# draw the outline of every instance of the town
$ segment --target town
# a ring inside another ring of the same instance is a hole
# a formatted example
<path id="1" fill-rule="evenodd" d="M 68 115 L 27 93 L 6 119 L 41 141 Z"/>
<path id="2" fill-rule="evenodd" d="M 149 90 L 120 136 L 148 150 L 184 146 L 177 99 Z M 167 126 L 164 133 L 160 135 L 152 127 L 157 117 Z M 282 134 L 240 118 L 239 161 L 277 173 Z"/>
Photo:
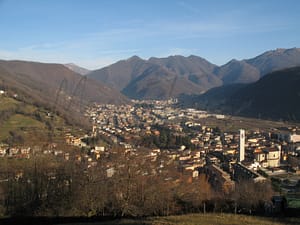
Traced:
<path id="1" fill-rule="evenodd" d="M 139 139 L 144 136 L 160 136 L 161 132 L 158 127 L 164 127 L 170 130 L 174 136 L 184 137 L 188 137 L 190 149 L 186 145 L 176 146 L 171 146 L 176 148 L 162 149 L 155 148 L 150 150 L 150 155 L 155 156 L 158 154 L 167 154 L 169 158 L 177 160 L 182 168 L 187 171 L 191 170 L 193 171 L 209 162 L 228 172 L 231 171 L 233 164 L 238 163 L 252 172 L 259 170 L 274 173 L 284 173 L 284 171 L 279 169 L 280 167 L 297 172 L 298 170 L 297 156 L 300 151 L 300 135 L 297 127 L 292 127 L 272 128 L 268 130 L 262 130 L 254 129 L 246 131 L 242 129 L 231 132 L 221 132 L 220 128 L 216 127 L 209 127 L 201 124 L 208 118 L 213 117 L 219 120 L 224 120 L 227 116 L 218 114 L 211 114 L 206 112 L 193 109 L 182 109 L 174 107 L 177 99 L 173 100 L 163 101 L 145 100 L 141 101 L 133 100 L 134 105 L 121 106 L 107 105 L 97 105 L 87 110 L 86 116 L 89 116 L 94 125 L 92 131 L 93 136 L 100 135 L 105 137 L 113 142 L 124 146 L 127 152 L 132 152 L 138 155 L 138 146 L 133 145 L 135 139 Z M 104 147 L 100 148 L 104 152 Z"/>
<path id="2" fill-rule="evenodd" d="M 141 101 L 133 100 L 131 105 L 126 105 L 96 104 L 86 109 L 85 115 L 93 125 L 90 133 L 78 137 L 70 133 L 65 134 L 65 143 L 74 147 L 68 150 L 60 149 L 56 143 L 52 143 L 45 149 L 40 149 L 36 147 L 10 147 L 2 144 L 0 151 L 1 157 L 30 159 L 35 154 L 51 155 L 62 160 L 79 164 L 83 171 L 91 171 L 100 165 L 107 179 L 112 178 L 125 168 L 123 161 L 117 163 L 114 161 L 116 153 L 135 157 L 142 169 L 144 163 L 148 165 L 144 170 L 140 169 L 138 173 L 143 176 L 155 175 L 163 176 L 165 181 L 175 181 L 179 179 L 178 174 L 182 174 L 191 182 L 198 179 L 203 174 L 208 177 L 208 181 L 213 188 L 219 192 L 228 193 L 234 190 L 236 182 L 243 180 L 252 181 L 256 183 L 264 183 L 270 176 L 272 181 L 278 184 L 275 194 L 277 197 L 289 192 L 295 194 L 299 191 L 300 163 L 298 156 L 300 152 L 300 136 L 298 127 L 269 127 L 264 130 L 256 128 L 246 130 L 242 127 L 235 130 L 222 130 L 217 125 L 227 124 L 231 119 L 228 115 L 214 114 L 194 109 L 183 109 L 177 106 L 177 99 L 165 100 L 167 101 L 145 100 Z M 20 179 L 25 175 L 23 170 L 14 173 L 15 179 Z M 48 170 L 48 176 L 56 180 L 56 173 Z M 213 119 L 215 126 L 209 126 L 207 121 Z M 279 207 L 283 207 L 281 197 Z M 177 173 L 170 173 L 175 169 Z M 2 177 L 3 182 L 8 180 Z"/>
<path id="3" fill-rule="evenodd" d="M 225 115 L 206 113 L 208 112 L 192 109 L 182 109 L 176 107 L 176 98 L 166 101 L 157 101 L 149 100 L 139 101 L 135 100 L 133 106 L 96 105 L 88 110 L 86 116 L 89 116 L 93 124 L 93 135 L 99 135 L 107 137 L 113 142 L 124 146 L 126 152 L 133 154 L 139 154 L 140 145 L 134 145 L 136 139 L 152 136 L 156 137 L 161 142 L 167 140 L 161 128 L 168 129 L 172 135 L 181 140 L 186 136 L 188 141 L 163 146 L 159 144 L 152 147 L 147 145 L 149 152 L 147 156 L 153 161 L 160 159 L 162 155 L 168 159 L 159 161 L 160 168 L 164 168 L 169 161 L 175 162 L 178 170 L 192 178 L 197 178 L 201 172 L 207 174 L 211 185 L 220 191 L 227 192 L 234 189 L 235 182 L 241 180 L 252 180 L 256 182 L 264 182 L 269 176 L 274 181 L 280 183 L 276 195 L 282 195 L 282 192 L 295 194 L 299 189 L 299 182 L 300 162 L 298 157 L 300 152 L 300 135 L 298 127 L 271 127 L 264 129 L 257 129 L 254 123 L 252 128 L 248 130 L 241 129 L 233 131 L 221 131 L 219 127 L 212 127 L 206 126 L 204 121 L 213 118 L 220 121 L 228 119 Z M 99 154 L 99 148 L 95 147 L 94 154 Z M 145 139 L 138 144 L 146 144 Z M 282 207 L 282 199 L 277 197 Z"/>

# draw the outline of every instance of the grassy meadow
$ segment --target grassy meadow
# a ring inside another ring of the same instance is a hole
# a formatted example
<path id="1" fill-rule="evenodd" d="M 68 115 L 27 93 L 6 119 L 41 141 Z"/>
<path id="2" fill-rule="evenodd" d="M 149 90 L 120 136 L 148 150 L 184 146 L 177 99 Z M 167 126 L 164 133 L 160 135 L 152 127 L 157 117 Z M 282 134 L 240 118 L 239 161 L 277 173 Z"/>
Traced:
<path id="1" fill-rule="evenodd" d="M 100 222 L 94 222 L 96 221 L 85 223 L 86 222 L 72 223 L 69 224 L 76 225 L 114 225 L 112 224 L 121 225 L 136 225 L 140 224 L 149 225 L 174 225 L 178 224 L 183 225 L 293 225 L 300 224 L 300 218 L 276 217 L 262 217 L 242 215 L 226 214 L 222 214 L 209 213 L 205 214 L 191 214 L 175 216 L 161 217 L 155 217 L 144 219 L 123 219 Z"/>

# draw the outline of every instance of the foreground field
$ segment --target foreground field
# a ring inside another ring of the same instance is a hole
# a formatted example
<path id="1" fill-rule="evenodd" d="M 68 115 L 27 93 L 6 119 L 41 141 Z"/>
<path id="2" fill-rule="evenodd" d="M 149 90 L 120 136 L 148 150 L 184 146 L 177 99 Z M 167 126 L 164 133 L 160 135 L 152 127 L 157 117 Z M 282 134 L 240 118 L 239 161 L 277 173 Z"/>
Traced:
<path id="1" fill-rule="evenodd" d="M 127 219 L 117 220 L 102 222 L 92 222 L 86 223 L 82 222 L 78 223 L 70 223 L 76 225 L 111 225 L 115 224 L 124 225 L 135 225 L 139 224 L 150 225 L 173 225 L 177 224 L 188 225 L 245 225 L 293 225 L 300 224 L 300 218 L 294 218 L 272 217 L 260 217 L 240 215 L 226 214 L 215 214 L 210 213 L 206 214 L 191 214 L 178 216 L 160 217 L 139 220 Z M 60 223 L 61 225 L 64 223 Z"/>
<path id="2" fill-rule="evenodd" d="M 151 223 L 157 225 L 161 224 L 168 225 L 176 224 L 195 225 L 199 224 L 204 225 L 241 225 L 239 224 L 248 225 L 271 225 L 292 224 L 300 224 L 300 218 L 287 218 L 283 219 L 273 218 L 259 217 L 239 215 L 227 214 L 192 214 L 194 215 L 175 216 L 165 217 L 156 219 Z"/>

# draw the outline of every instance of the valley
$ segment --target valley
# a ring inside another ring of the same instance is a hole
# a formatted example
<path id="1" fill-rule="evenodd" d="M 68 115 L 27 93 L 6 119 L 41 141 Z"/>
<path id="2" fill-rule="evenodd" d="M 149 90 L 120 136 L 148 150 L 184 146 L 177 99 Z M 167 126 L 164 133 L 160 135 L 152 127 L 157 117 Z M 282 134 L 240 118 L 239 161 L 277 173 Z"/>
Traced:
<path id="1" fill-rule="evenodd" d="M 69 215 L 77 217 L 114 217 L 169 216 L 175 214 L 203 212 L 224 212 L 234 214 L 277 215 L 294 215 L 299 210 L 298 203 L 300 198 L 299 185 L 299 130 L 298 110 L 296 106 L 299 68 L 295 67 L 273 72 L 258 78 L 245 78 L 249 72 L 239 67 L 236 75 L 231 68 L 237 68 L 236 61 L 232 61 L 223 68 L 214 66 L 204 59 L 194 56 L 186 57 L 176 56 L 163 59 L 151 58 L 146 62 L 135 56 L 127 60 L 119 62 L 110 69 L 105 68 L 105 79 L 98 81 L 89 78 L 95 71 L 83 76 L 71 71 L 74 65 L 68 69 L 62 65 L 13 61 L 0 63 L 2 82 L 0 100 L 0 160 L 1 164 L 0 187 L 3 193 L 0 197 L 0 213 L 7 216 L 54 215 L 64 218 Z M 298 49 L 271 52 L 267 54 L 284 54 Z M 262 109 L 254 102 L 262 99 L 263 105 L 271 110 Z M 114 70 L 127 72 L 123 77 L 116 73 L 112 75 Z M 281 88 L 281 92 L 268 95 L 271 90 Z M 277 100 L 283 109 L 283 115 L 276 105 Z M 216 80 L 216 88 L 206 82 Z M 283 116 L 291 110 L 294 117 Z M 253 83 L 247 84 L 252 79 L 260 79 Z M 185 86 L 186 79 L 190 80 L 189 86 Z M 201 89 L 198 85 L 203 85 L 206 89 Z M 114 84 L 113 79 L 120 79 Z"/>
<path id="2" fill-rule="evenodd" d="M 217 224 L 221 225 L 232 224 L 286 225 L 300 224 L 300 4 L 297 0 L 280 1 L 265 0 L 241 1 L 232 0 L 222 1 L 169 0 L 161 1 L 81 1 L 0 0 L 0 224 L 129 224 Z"/>

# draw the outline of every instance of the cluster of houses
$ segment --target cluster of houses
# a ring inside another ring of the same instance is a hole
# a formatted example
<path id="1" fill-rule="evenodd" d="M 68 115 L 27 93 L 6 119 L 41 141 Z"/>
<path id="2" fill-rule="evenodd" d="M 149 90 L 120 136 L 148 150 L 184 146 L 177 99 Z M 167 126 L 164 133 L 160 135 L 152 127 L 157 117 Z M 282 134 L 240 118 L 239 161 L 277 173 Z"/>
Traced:
<path id="1" fill-rule="evenodd" d="M 225 192 L 234 189 L 235 182 L 241 179 L 251 179 L 255 182 L 262 182 L 266 180 L 262 173 L 276 174 L 279 171 L 286 173 L 292 171 L 288 169 L 291 165 L 289 159 L 294 158 L 296 163 L 293 167 L 294 172 L 299 170 L 300 162 L 297 157 L 300 155 L 300 137 L 298 128 L 269 129 L 265 131 L 257 130 L 242 130 L 234 132 L 222 132 L 213 128 L 202 125 L 202 121 L 208 117 L 213 117 L 219 120 L 227 119 L 224 115 L 220 115 L 210 114 L 206 112 L 192 109 L 178 109 L 173 107 L 167 102 L 151 102 L 151 107 L 144 107 L 138 106 L 148 102 L 140 103 L 134 106 L 97 106 L 89 111 L 90 118 L 94 123 L 93 131 L 96 133 L 105 134 L 109 137 L 114 137 L 115 143 L 120 143 L 117 137 L 124 137 L 121 139 L 126 141 L 122 144 L 126 150 L 132 154 L 139 154 L 139 146 L 134 146 L 125 142 L 131 138 L 123 138 L 128 136 L 133 138 L 137 135 L 145 135 L 150 134 L 159 135 L 159 131 L 153 128 L 153 124 L 157 124 L 168 127 L 174 134 L 185 135 L 189 135 L 191 144 L 194 146 L 191 150 L 185 146 L 179 146 L 175 149 L 160 149 L 156 148 L 150 149 L 147 156 L 151 162 L 154 162 L 161 171 L 171 162 L 174 162 L 182 173 L 186 174 L 193 178 L 197 179 L 200 173 L 205 173 L 209 175 L 209 181 L 217 188 L 221 189 Z M 107 170 L 108 176 L 113 176 L 115 168 L 110 166 Z"/>
<path id="2" fill-rule="evenodd" d="M 6 144 L 0 144 L 0 157 L 8 157 L 21 158 L 25 158 L 29 159 L 32 152 L 32 149 L 29 147 L 10 147 Z"/>
<path id="3" fill-rule="evenodd" d="M 88 116 L 93 124 L 93 135 L 100 134 L 109 138 L 116 143 L 118 142 L 118 137 L 122 137 L 122 139 L 128 140 L 146 134 L 153 132 L 152 128 L 153 124 L 164 125 L 167 121 L 169 126 L 175 128 L 179 131 L 182 131 L 182 127 L 178 121 L 184 119 L 192 120 L 210 117 L 214 117 L 218 119 L 224 119 L 225 115 L 211 114 L 206 112 L 193 109 L 184 109 L 174 108 L 173 105 L 177 101 L 175 100 L 160 101 L 148 100 L 150 101 L 142 100 L 144 101 L 133 100 L 134 105 L 124 105 L 120 106 L 107 104 L 101 105 L 95 105 L 86 111 L 86 116 Z"/>
<path id="4" fill-rule="evenodd" d="M 253 130 L 243 130 L 232 132 L 221 132 L 220 130 L 203 125 L 201 121 L 208 117 L 213 117 L 219 120 L 225 119 L 225 115 L 210 114 L 206 112 L 192 109 L 180 109 L 172 107 L 173 101 L 160 101 L 142 102 L 134 101 L 135 105 L 125 105 L 121 106 L 111 105 L 95 105 L 87 110 L 86 114 L 93 123 L 92 136 L 77 137 L 66 133 L 65 140 L 67 144 L 88 149 L 88 151 L 72 153 L 63 151 L 54 146 L 43 152 L 45 154 L 53 154 L 66 160 L 73 160 L 86 166 L 86 170 L 97 165 L 102 158 L 110 158 L 110 154 L 115 154 L 114 150 L 109 145 L 89 146 L 82 139 L 99 135 L 104 136 L 124 149 L 125 154 L 142 155 L 160 171 L 164 170 L 170 162 L 176 164 L 179 171 L 195 179 L 203 172 L 209 175 L 210 179 L 214 186 L 223 190 L 227 191 L 234 187 L 234 181 L 241 179 L 253 179 L 256 183 L 266 179 L 258 171 L 276 172 L 279 168 L 287 165 L 290 157 L 296 158 L 300 152 L 300 136 L 297 128 L 293 129 L 265 131 Z M 172 132 L 179 135 L 188 136 L 193 148 L 188 148 L 184 145 L 178 146 L 174 149 L 164 149 L 154 148 L 145 150 L 144 146 L 135 146 L 131 140 L 137 137 L 150 134 L 159 135 L 159 131 L 154 128 L 154 124 L 168 127 Z M 23 157 L 28 159 L 34 150 L 30 148 L 9 148 L 3 144 L 0 148 L 0 156 Z M 113 165 L 108 163 L 106 169 L 107 177 L 112 177 L 116 169 Z M 296 164 L 293 169 L 298 169 Z"/>

